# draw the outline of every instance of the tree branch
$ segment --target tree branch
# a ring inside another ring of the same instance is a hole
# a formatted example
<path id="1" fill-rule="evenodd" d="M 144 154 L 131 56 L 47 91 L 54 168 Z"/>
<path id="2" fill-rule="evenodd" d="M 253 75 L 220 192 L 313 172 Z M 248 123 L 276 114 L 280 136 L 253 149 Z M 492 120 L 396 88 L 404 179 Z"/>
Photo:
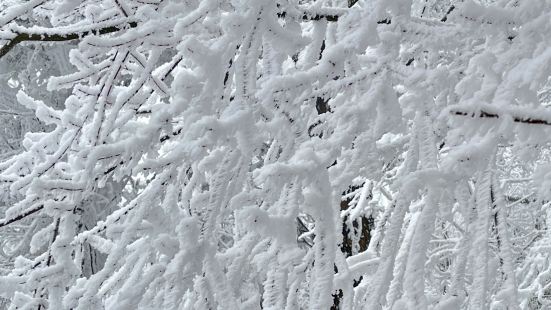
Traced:
<path id="1" fill-rule="evenodd" d="M 300 18 L 304 21 L 317 21 L 325 19 L 329 22 L 336 22 L 341 15 L 337 14 L 326 14 L 318 12 L 310 12 L 304 11 L 306 12 L 302 12 Z M 282 11 L 282 12 L 277 13 L 278 18 L 284 18 L 288 15 L 286 11 Z"/>
<path id="2" fill-rule="evenodd" d="M 498 119 L 504 116 L 499 114 L 495 112 L 491 112 L 483 110 L 473 112 L 458 110 L 453 109 L 449 111 L 452 115 L 463 116 L 474 118 L 494 118 Z M 507 113 L 507 115 L 512 116 L 513 122 L 518 123 L 537 125 L 551 125 L 551 120 L 539 118 L 525 116 L 515 115 Z"/>
<path id="3" fill-rule="evenodd" d="M 50 34 L 30 33 L 20 32 L 6 44 L 0 48 L 0 59 L 4 56 L 16 46 L 17 44 L 25 42 L 59 42 L 75 40 L 90 35 L 96 35 L 107 34 L 115 32 L 123 29 L 126 27 L 135 28 L 138 24 L 135 22 L 130 22 L 122 25 L 112 26 L 79 32 L 66 33 L 60 34 Z"/>
<path id="4" fill-rule="evenodd" d="M 28 209 L 24 212 L 13 218 L 0 220 L 0 228 L 8 225 L 15 222 L 23 219 L 43 209 L 45 205 L 40 205 L 34 208 Z"/>
<path id="5" fill-rule="evenodd" d="M 446 22 L 448 18 L 449 14 L 453 12 L 455 8 L 455 5 L 451 5 L 447 12 L 446 13 L 441 19 L 440 21 L 442 22 Z"/>

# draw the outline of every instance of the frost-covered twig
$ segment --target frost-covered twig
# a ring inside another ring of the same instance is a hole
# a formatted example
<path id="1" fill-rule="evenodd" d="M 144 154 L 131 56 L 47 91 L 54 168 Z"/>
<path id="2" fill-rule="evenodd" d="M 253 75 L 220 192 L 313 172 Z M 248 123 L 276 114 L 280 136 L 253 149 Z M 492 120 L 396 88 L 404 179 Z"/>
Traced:
<path id="1" fill-rule="evenodd" d="M 28 209 L 18 215 L 6 218 L 2 220 L 0 220 L 0 227 L 4 227 L 5 226 L 21 220 L 37 212 L 42 210 L 44 207 L 44 205 L 38 205 L 38 206 Z"/>

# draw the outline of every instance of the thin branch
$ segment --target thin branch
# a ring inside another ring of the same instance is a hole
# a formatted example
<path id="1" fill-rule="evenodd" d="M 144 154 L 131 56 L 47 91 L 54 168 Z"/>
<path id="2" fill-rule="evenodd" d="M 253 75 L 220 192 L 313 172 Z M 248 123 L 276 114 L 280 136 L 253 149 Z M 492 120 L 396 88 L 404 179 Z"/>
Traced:
<path id="1" fill-rule="evenodd" d="M 3 20 L 0 26 L 3 26 L 10 23 L 16 19 L 26 14 L 46 2 L 46 0 L 32 0 L 25 3 L 26 4 L 21 4 L 14 6 L 8 7 L 1 13 L 5 14 L 0 15 L 0 19 Z"/>
<path id="2" fill-rule="evenodd" d="M 0 228 L 8 225 L 15 222 L 23 219 L 43 209 L 45 205 L 40 205 L 34 208 L 28 209 L 24 212 L 15 217 L 7 219 L 0 220 Z"/>
<path id="3" fill-rule="evenodd" d="M 0 114 L 4 114 L 20 116 L 29 117 L 34 117 L 35 115 L 34 113 L 30 112 L 21 112 L 13 110 L 14 111 L 6 110 L 0 110 Z"/>
<path id="4" fill-rule="evenodd" d="M 326 20 L 329 22 L 336 22 L 340 16 L 339 14 L 326 14 L 310 12 L 303 12 L 301 18 L 305 21 L 313 21 Z M 283 11 L 284 12 L 277 13 L 278 18 L 284 18 L 287 16 L 287 12 Z"/>
<path id="5" fill-rule="evenodd" d="M 52 240 L 50 244 L 51 245 L 55 242 L 59 234 L 60 218 L 58 217 L 55 222 L 55 223 Z M 48 251 L 48 255 L 46 265 L 49 266 L 50 266 L 52 258 L 51 247 L 49 247 Z"/>
<path id="6" fill-rule="evenodd" d="M 348 0 L 348 6 L 349 8 L 355 5 L 358 1 L 359 0 Z"/>
<path id="7" fill-rule="evenodd" d="M 464 111 L 458 110 L 451 110 L 450 112 L 452 115 L 463 116 L 474 118 L 495 118 L 497 119 L 503 116 L 496 113 L 482 110 L 475 112 Z M 551 125 L 551 120 L 543 119 L 539 118 L 515 115 L 511 115 L 508 113 L 512 118 L 513 122 L 526 124 L 539 125 Z"/>
<path id="8" fill-rule="evenodd" d="M 451 5 L 450 7 L 444 16 L 442 17 L 441 22 L 446 22 L 448 18 L 449 14 L 453 12 L 455 8 L 455 5 Z"/>

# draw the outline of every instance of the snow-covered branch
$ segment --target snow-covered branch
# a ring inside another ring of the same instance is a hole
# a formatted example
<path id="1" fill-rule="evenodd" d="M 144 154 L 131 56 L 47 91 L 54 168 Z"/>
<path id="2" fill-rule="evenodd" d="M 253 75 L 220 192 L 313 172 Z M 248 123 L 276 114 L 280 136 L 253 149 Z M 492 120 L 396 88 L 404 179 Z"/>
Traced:
<path id="1" fill-rule="evenodd" d="M 19 28 L 11 31 L 14 36 L 8 40 L 0 49 L 0 59 L 4 56 L 18 44 L 26 42 L 59 42 L 77 40 L 89 35 L 101 35 L 113 33 L 127 28 L 133 28 L 137 26 L 137 23 L 133 21 L 129 21 L 119 25 L 103 27 L 81 27 L 85 29 L 83 30 L 66 32 L 62 31 L 40 31 L 29 29 Z"/>

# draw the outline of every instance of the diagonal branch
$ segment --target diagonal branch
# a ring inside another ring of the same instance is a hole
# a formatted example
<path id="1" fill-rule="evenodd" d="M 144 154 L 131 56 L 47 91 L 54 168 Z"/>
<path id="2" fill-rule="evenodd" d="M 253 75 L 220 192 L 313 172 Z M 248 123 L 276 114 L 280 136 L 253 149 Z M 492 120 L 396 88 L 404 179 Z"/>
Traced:
<path id="1" fill-rule="evenodd" d="M 75 32 L 56 34 L 32 33 L 18 32 L 15 37 L 9 40 L 9 42 L 0 48 L 0 59 L 4 56 L 18 44 L 25 42 L 59 42 L 76 40 L 89 35 L 97 35 L 113 33 L 123 29 L 126 27 L 135 28 L 138 24 L 135 22 L 128 22 L 128 23 L 120 25 L 104 27 L 104 28 L 93 29 L 79 32 Z"/>
<path id="2" fill-rule="evenodd" d="M 446 22 L 448 18 L 448 17 L 455 9 L 456 8 L 455 5 L 451 5 L 449 9 L 447 10 L 446 14 L 442 17 L 440 21 L 442 22 Z"/>
<path id="3" fill-rule="evenodd" d="M 8 225 L 15 222 L 23 219 L 43 209 L 45 205 L 39 205 L 39 206 L 25 210 L 24 212 L 14 217 L 0 220 L 0 228 Z"/>

